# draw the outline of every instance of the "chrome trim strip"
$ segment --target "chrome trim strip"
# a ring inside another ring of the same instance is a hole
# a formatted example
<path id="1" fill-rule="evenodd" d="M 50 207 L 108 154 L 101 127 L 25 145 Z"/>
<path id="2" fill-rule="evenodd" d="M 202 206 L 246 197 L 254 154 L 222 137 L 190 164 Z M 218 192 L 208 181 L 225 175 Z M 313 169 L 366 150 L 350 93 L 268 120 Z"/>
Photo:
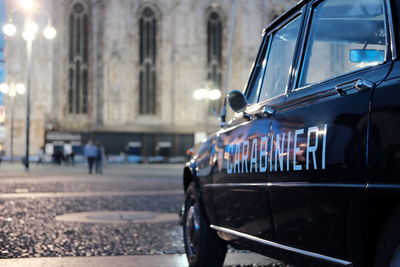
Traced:
<path id="1" fill-rule="evenodd" d="M 367 184 L 366 188 L 369 189 L 400 189 L 400 184 Z"/>
<path id="2" fill-rule="evenodd" d="M 213 188 L 234 187 L 266 187 L 264 188 L 273 187 L 283 187 L 288 188 L 293 187 L 317 187 L 324 188 L 322 187 L 331 188 L 349 188 L 372 189 L 400 189 L 400 184 L 347 184 L 325 183 L 319 183 L 297 182 L 271 182 L 269 183 L 231 183 L 209 184 L 205 184 L 205 187 Z"/>
<path id="3" fill-rule="evenodd" d="M 205 184 L 205 187 L 267 187 L 268 183 L 221 183 L 217 184 Z"/>
<path id="4" fill-rule="evenodd" d="M 354 265 L 350 262 L 331 257 L 316 253 L 303 250 L 284 245 L 274 242 L 263 239 L 250 235 L 233 230 L 218 226 L 214 225 L 210 225 L 211 228 L 216 230 L 240 237 L 270 246 L 271 246 L 292 252 L 319 259 L 333 263 L 340 264 L 346 266 L 351 266 Z"/>
<path id="5" fill-rule="evenodd" d="M 390 47 L 392 55 L 392 60 L 396 60 L 397 58 L 396 39 L 396 37 L 394 31 L 395 30 L 393 20 L 394 20 L 392 11 L 393 5 L 389 2 L 391 1 L 387 0 L 385 1 L 385 5 L 384 7 L 386 11 L 386 16 L 387 23 L 386 23 L 389 28 L 387 31 L 390 35 L 388 39 L 390 40 Z"/>
<path id="6" fill-rule="evenodd" d="M 209 184 L 205 184 L 205 187 L 212 188 L 236 187 L 266 187 L 264 188 L 273 187 L 284 187 L 288 188 L 293 187 L 317 187 L 324 188 L 322 187 L 331 188 L 368 188 L 373 187 L 375 185 L 357 184 L 348 184 L 326 183 L 319 183 L 297 182 L 270 182 L 268 183 L 227 183 Z M 375 187 L 384 188 L 392 185 L 386 185 L 378 186 L 376 185 Z"/>
<path id="7" fill-rule="evenodd" d="M 267 183 L 268 188 L 269 187 L 326 187 L 333 188 L 337 187 L 338 188 L 366 188 L 366 184 L 346 184 L 326 183 L 317 183 L 297 182 L 275 182 L 277 183 L 271 182 L 273 183 Z"/>

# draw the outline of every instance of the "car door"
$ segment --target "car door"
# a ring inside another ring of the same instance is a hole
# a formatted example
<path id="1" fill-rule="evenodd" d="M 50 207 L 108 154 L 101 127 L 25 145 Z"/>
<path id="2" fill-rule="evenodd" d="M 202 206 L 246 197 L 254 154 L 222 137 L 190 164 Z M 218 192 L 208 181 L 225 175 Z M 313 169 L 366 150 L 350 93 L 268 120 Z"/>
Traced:
<path id="1" fill-rule="evenodd" d="M 400 170 L 400 137 L 399 133 L 400 117 L 399 93 L 400 67 L 400 62 L 398 58 L 398 53 L 399 47 L 397 43 L 397 54 L 394 50 L 393 56 L 394 62 L 392 70 L 388 77 L 375 92 L 371 107 L 371 128 L 370 161 L 371 178 L 370 187 L 375 188 L 387 189 L 394 185 L 398 185 L 400 183 L 398 174 Z M 395 17 L 400 11 L 400 1 L 393 1 L 391 14 Z M 397 18 L 397 23 L 393 23 L 392 26 L 396 25 L 398 33 L 399 21 Z M 392 28 L 393 38 L 396 30 Z"/>
<path id="2" fill-rule="evenodd" d="M 213 191 L 215 211 L 219 227 L 233 230 L 253 236 L 271 240 L 275 239 L 271 218 L 271 212 L 267 194 L 268 142 L 269 130 L 271 125 L 271 121 L 264 104 L 257 103 L 265 72 L 273 71 L 276 75 L 280 75 L 276 82 L 277 87 L 281 88 L 281 91 L 277 90 L 268 101 L 268 105 L 272 107 L 280 105 L 285 98 L 286 83 L 289 79 L 294 53 L 300 30 L 302 18 L 301 12 L 290 18 L 265 37 L 263 48 L 256 63 L 256 67 L 249 84 L 246 94 L 250 102 L 256 102 L 250 104 L 243 114 L 236 114 L 236 118 L 218 133 L 216 150 L 219 154 L 218 162 L 222 163 L 213 174 L 213 183 L 208 185 L 208 189 Z M 282 56 L 276 56 L 279 51 Z"/>
<path id="3" fill-rule="evenodd" d="M 336 262 L 341 259 L 347 259 L 350 251 L 360 249 L 351 245 L 351 240 L 345 238 L 350 230 L 357 234 L 362 225 L 352 227 L 347 223 L 359 215 L 356 202 L 361 200 L 368 179 L 366 156 L 369 115 L 369 107 L 373 90 L 378 90 L 380 83 L 387 75 L 391 67 L 383 0 L 378 0 L 327 0 L 310 2 L 307 26 L 304 32 L 302 51 L 298 59 L 295 78 L 292 83 L 292 90 L 288 95 L 285 103 L 275 110 L 270 131 L 271 139 L 271 162 L 269 172 L 269 187 L 274 223 L 279 243 L 304 250 L 304 254 L 311 255 L 315 257 Z M 262 90 L 261 99 L 265 96 L 272 89 L 266 86 Z M 330 256 L 325 258 L 318 254 Z"/>

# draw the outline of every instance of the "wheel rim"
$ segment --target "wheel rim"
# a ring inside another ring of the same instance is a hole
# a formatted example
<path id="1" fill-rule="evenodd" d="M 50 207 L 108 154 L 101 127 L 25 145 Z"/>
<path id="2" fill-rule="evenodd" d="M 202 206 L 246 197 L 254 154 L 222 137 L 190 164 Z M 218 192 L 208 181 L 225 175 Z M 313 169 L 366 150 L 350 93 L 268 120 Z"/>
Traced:
<path id="1" fill-rule="evenodd" d="M 390 266 L 391 267 L 399 267 L 400 265 L 400 245 L 395 251 L 393 255 L 392 260 Z"/>
<path id="2" fill-rule="evenodd" d="M 188 208 L 186 217 L 185 226 L 185 241 L 189 256 L 195 256 L 197 253 L 200 234 L 200 223 L 198 210 L 195 204 L 194 199 L 193 201 L 192 199 L 191 204 Z"/>

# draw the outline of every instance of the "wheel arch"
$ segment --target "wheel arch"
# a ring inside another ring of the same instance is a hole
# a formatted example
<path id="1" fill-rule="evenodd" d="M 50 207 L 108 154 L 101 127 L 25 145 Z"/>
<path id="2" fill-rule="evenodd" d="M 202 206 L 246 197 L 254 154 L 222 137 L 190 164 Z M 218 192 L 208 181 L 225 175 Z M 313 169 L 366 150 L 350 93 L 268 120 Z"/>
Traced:
<path id="1" fill-rule="evenodd" d="M 185 193 L 187 189 L 191 183 L 192 182 L 194 181 L 197 187 L 196 179 L 197 175 L 196 177 L 196 163 L 194 162 L 188 162 L 187 164 L 186 162 L 183 172 L 183 188 Z"/>
<path id="2" fill-rule="evenodd" d="M 197 175 L 197 166 L 196 162 L 192 160 L 186 164 L 185 165 L 183 172 L 183 186 L 185 194 L 192 181 L 194 184 L 194 186 L 196 190 L 197 196 L 199 200 L 199 204 L 202 211 L 203 211 L 207 221 L 208 221 L 210 225 L 212 221 L 215 221 L 215 215 L 209 205 L 207 209 L 207 205 L 204 198 L 203 192 L 201 191 L 199 178 Z"/>

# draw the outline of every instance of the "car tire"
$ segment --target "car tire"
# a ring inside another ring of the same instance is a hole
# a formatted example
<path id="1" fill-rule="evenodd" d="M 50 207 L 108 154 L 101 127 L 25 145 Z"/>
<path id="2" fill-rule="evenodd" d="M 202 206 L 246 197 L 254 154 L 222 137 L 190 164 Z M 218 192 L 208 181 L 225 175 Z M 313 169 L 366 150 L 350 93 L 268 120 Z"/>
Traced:
<path id="1" fill-rule="evenodd" d="M 183 229 L 185 250 L 190 267 L 218 267 L 223 266 L 227 250 L 227 246 L 226 242 L 219 238 L 215 232 L 211 229 L 207 220 L 201 208 L 198 194 L 193 183 L 191 183 L 186 191 L 185 198 L 185 205 L 183 217 Z"/>
<path id="2" fill-rule="evenodd" d="M 400 267 L 400 233 L 399 229 L 400 221 L 400 208 L 397 208 L 396 210 L 390 217 L 385 225 L 384 229 L 379 241 L 378 246 L 375 262 L 375 267 Z"/>

